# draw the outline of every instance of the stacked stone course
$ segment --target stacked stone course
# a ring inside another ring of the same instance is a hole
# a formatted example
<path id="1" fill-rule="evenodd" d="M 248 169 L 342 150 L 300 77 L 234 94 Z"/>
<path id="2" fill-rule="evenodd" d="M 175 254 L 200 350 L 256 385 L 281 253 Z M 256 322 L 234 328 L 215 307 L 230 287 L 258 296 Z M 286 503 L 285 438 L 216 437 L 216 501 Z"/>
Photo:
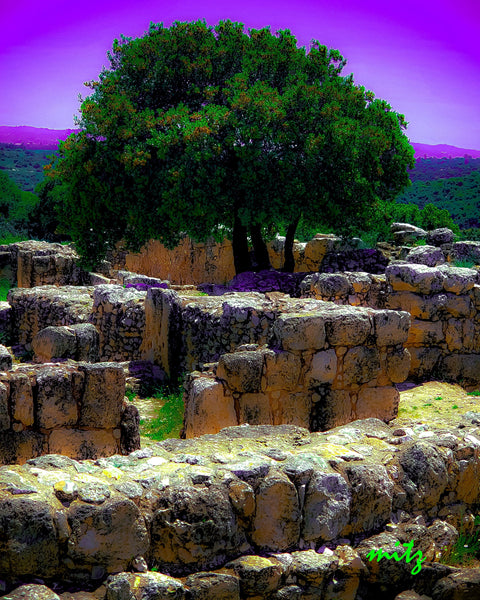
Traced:
<path id="1" fill-rule="evenodd" d="M 12 371 L 0 373 L 0 463 L 23 463 L 27 460 L 43 454 L 62 454 L 76 459 L 95 458 L 133 450 L 139 447 L 138 426 L 138 414 L 135 407 L 124 402 L 125 376 L 121 366 L 113 363 L 52 364 L 17 366 Z"/>

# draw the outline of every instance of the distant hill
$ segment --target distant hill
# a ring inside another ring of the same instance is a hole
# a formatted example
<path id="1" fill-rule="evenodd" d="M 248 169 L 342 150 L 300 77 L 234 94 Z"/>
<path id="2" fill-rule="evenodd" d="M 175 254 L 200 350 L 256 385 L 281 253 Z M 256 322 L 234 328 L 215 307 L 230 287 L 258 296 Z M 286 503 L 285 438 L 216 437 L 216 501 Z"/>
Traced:
<path id="1" fill-rule="evenodd" d="M 27 126 L 9 127 L 11 126 L 0 126 L 0 143 L 11 144 L 17 146 L 22 146 L 28 149 L 32 149 L 53 150 L 57 148 L 59 140 L 64 140 L 72 133 L 76 132 L 78 129 L 55 130 L 57 129 L 38 128 Z"/>
<path id="2" fill-rule="evenodd" d="M 414 147 L 416 159 L 423 158 L 456 158 L 468 156 L 475 158 L 480 158 L 480 150 L 466 149 L 444 144 L 435 145 L 431 145 L 413 142 L 410 143 Z"/>
<path id="3" fill-rule="evenodd" d="M 58 148 L 58 141 L 66 139 L 70 134 L 79 130 L 75 129 L 66 129 L 62 130 L 21 126 L 16 127 L 4 126 L 0 126 L 0 143 L 23 146 L 29 149 L 41 149 L 50 150 Z M 474 158 L 480 158 L 480 150 L 468 149 L 460 148 L 445 144 L 433 145 L 411 142 L 415 152 L 415 158 L 457 158 L 467 156 Z"/>

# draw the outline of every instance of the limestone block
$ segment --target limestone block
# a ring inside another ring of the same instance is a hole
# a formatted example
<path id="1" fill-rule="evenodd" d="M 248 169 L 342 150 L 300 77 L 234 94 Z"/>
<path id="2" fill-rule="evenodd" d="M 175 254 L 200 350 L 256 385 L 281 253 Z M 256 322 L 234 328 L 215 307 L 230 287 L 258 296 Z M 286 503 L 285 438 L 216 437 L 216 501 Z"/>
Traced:
<path id="1" fill-rule="evenodd" d="M 451 315 L 455 317 L 459 317 L 470 318 L 474 315 L 475 311 L 470 298 L 468 295 L 460 296 L 448 293 L 446 296 L 447 299 L 445 303 L 444 310 Z"/>
<path id="2" fill-rule="evenodd" d="M 217 369 L 217 378 L 226 382 L 228 387 L 233 391 L 243 393 L 252 393 L 259 392 L 261 388 L 261 383 L 264 360 L 264 353 L 261 351 L 243 351 L 230 354 L 225 354 L 220 357 Z"/>
<path id="3" fill-rule="evenodd" d="M 0 464 L 23 464 L 28 460 L 34 457 L 41 455 L 44 451 L 43 443 L 44 439 L 40 433 L 34 431 L 24 430 L 22 431 L 4 431 L 0 437 Z"/>
<path id="4" fill-rule="evenodd" d="M 389 309 L 406 311 L 414 317 L 425 320 L 431 320 L 440 317 L 447 301 L 447 294 L 436 294 L 432 296 L 423 296 L 410 292 L 395 292 L 388 295 L 386 306 Z"/>
<path id="5" fill-rule="evenodd" d="M 346 272 L 345 275 L 348 279 L 352 287 L 355 294 L 365 294 L 369 292 L 371 288 L 372 284 L 372 277 L 369 273 L 363 272 Z"/>
<path id="6" fill-rule="evenodd" d="M 447 468 L 444 455 L 435 446 L 421 441 L 417 441 L 412 445 L 400 450 L 398 457 L 399 463 L 406 475 L 414 485 L 413 492 L 409 492 L 407 487 L 408 506 L 415 510 L 432 508 L 437 505 L 441 496 L 445 490 L 448 482 Z"/>
<path id="7" fill-rule="evenodd" d="M 327 236 L 320 237 L 316 237 L 306 243 L 304 250 L 304 261 L 307 271 L 317 271 L 327 253 L 332 251 L 336 248 L 338 248 L 341 241 L 339 238 Z"/>
<path id="8" fill-rule="evenodd" d="M 68 508 L 67 516 L 71 531 L 68 541 L 67 552 L 67 557 L 72 560 L 75 569 L 90 568 L 95 565 L 101 565 L 107 574 L 127 570 L 133 558 L 139 556 L 145 556 L 148 548 L 149 538 L 145 522 L 140 510 L 132 500 L 116 495 L 112 495 L 99 504 L 77 500 L 73 501 Z"/>
<path id="9" fill-rule="evenodd" d="M 234 401 L 232 396 L 225 396 L 223 387 L 221 383 L 211 378 L 200 377 L 192 380 L 188 385 L 185 397 L 185 434 L 187 438 L 191 438 L 208 433 L 216 433 L 225 427 L 233 426 L 238 424 L 235 410 Z"/>
<path id="10" fill-rule="evenodd" d="M 475 241 L 462 241 L 460 242 L 456 242 L 452 244 L 448 252 L 447 259 L 450 263 L 456 260 L 467 260 L 472 261 L 476 264 L 480 264 L 480 243 Z"/>
<path id="11" fill-rule="evenodd" d="M 191 600 L 240 600 L 240 582 L 239 577 L 227 572 L 216 571 L 218 572 L 201 572 L 190 575 L 185 579 L 185 586 L 188 588 Z"/>
<path id="12" fill-rule="evenodd" d="M 61 367 L 45 367 L 37 376 L 37 393 L 36 414 L 38 426 L 42 429 L 52 429 L 56 427 L 66 427 L 77 424 L 78 414 L 77 404 L 73 394 L 72 383 L 72 375 L 67 371 Z"/>
<path id="13" fill-rule="evenodd" d="M 9 394 L 7 388 L 4 383 L 0 382 L 0 432 L 7 430 L 10 428 L 9 404 L 8 399 Z"/>
<path id="14" fill-rule="evenodd" d="M 58 572 L 60 560 L 55 518 L 56 512 L 63 508 L 59 501 L 53 496 L 41 495 L 37 493 L 29 494 L 9 494 L 1 499 L 0 508 L 0 521 L 2 525 L 2 552 L 0 552 L 0 570 L 2 576 L 17 580 L 23 576 L 30 577 L 34 574 L 38 577 L 47 578 L 55 576 Z"/>
<path id="15" fill-rule="evenodd" d="M 244 533 L 238 526 L 237 518 L 229 498 L 227 486 L 214 483 L 208 487 L 183 485 L 179 487 L 170 486 L 164 489 L 154 508 L 151 524 L 151 539 L 149 555 L 161 571 L 166 571 L 174 575 L 180 572 L 214 568 L 221 564 L 247 541 Z"/>
<path id="16" fill-rule="evenodd" d="M 437 347 L 430 348 L 426 347 L 412 347 L 407 348 L 411 358 L 410 372 L 409 375 L 419 380 L 423 380 L 431 376 L 432 372 L 434 371 L 441 356 L 441 350 Z"/>
<path id="17" fill-rule="evenodd" d="M 350 518 L 349 523 L 342 532 L 343 536 L 354 534 L 365 533 L 377 530 L 385 525 L 391 517 L 394 485 L 388 474 L 387 469 L 382 465 L 346 464 L 342 471 L 350 485 L 351 493 Z"/>
<path id="18" fill-rule="evenodd" d="M 439 372 L 448 380 L 456 380 L 463 379 L 466 385 L 477 385 L 480 381 L 480 354 L 460 354 L 454 353 L 442 358 L 439 367 Z"/>
<path id="19" fill-rule="evenodd" d="M 278 589 L 283 572 L 282 564 L 273 557 L 269 558 L 249 555 L 241 557 L 230 562 L 225 565 L 226 568 L 231 570 L 240 578 L 241 598 L 266 598 L 270 594 Z"/>
<path id="20" fill-rule="evenodd" d="M 351 492 L 345 479 L 339 473 L 327 473 L 315 470 L 308 483 L 306 491 L 301 535 L 305 541 L 313 541 L 317 543 L 325 542 L 339 537 L 340 533 L 349 521 L 350 515 Z"/>
<path id="21" fill-rule="evenodd" d="M 53 429 L 48 439 L 48 452 L 52 454 L 61 454 L 76 459 L 95 459 L 100 457 L 111 456 L 119 452 L 119 441 L 115 437 L 112 430 L 84 430 L 69 428 Z"/>
<path id="22" fill-rule="evenodd" d="M 478 282 L 478 273 L 475 269 L 455 267 L 448 264 L 449 265 L 442 265 L 439 269 L 444 275 L 443 287 L 446 292 L 450 292 L 457 295 L 464 294 L 473 288 Z"/>
<path id="23" fill-rule="evenodd" d="M 9 371 L 12 367 L 12 356 L 6 347 L 2 345 L 0 345 L 0 371 Z"/>
<path id="24" fill-rule="evenodd" d="M 297 425 L 308 429 L 310 426 L 310 417 L 312 402 L 311 395 L 304 392 L 291 393 L 287 392 L 277 391 L 269 393 L 271 411 L 274 425 L 287 424 Z"/>
<path id="25" fill-rule="evenodd" d="M 449 244 L 453 242 L 454 238 L 454 234 L 452 230 L 448 228 L 444 227 L 445 228 L 439 228 L 429 231 L 426 240 L 428 244 L 435 246 L 440 246 L 444 244 Z"/>
<path id="26" fill-rule="evenodd" d="M 445 337 L 443 331 L 442 321 L 432 322 L 413 319 L 409 332 L 406 344 L 409 346 L 428 346 L 437 345 L 444 341 Z"/>
<path id="27" fill-rule="evenodd" d="M 76 350 L 76 341 L 75 334 L 67 327 L 59 327 L 49 326 L 39 332 L 32 340 L 32 347 L 37 359 L 43 362 L 48 362 L 55 358 L 75 358 Z"/>
<path id="28" fill-rule="evenodd" d="M 326 592 L 327 600 L 356 600 L 357 593 L 361 578 L 365 576 L 368 572 L 357 551 L 349 545 L 341 545 L 336 547 L 335 554 L 338 558 L 338 570 L 345 576 L 340 580 L 336 580 L 328 585 Z M 334 586 L 334 590 L 330 590 L 330 586 Z"/>
<path id="29" fill-rule="evenodd" d="M 313 313 L 308 315 L 300 314 L 290 314 L 280 315 L 276 320 L 273 327 L 273 331 L 282 348 L 288 351 L 301 351 L 309 349 L 323 349 L 325 344 L 325 317 L 324 313 Z"/>
<path id="30" fill-rule="evenodd" d="M 445 256 L 441 249 L 435 247 L 430 245 L 415 247 L 410 250 L 406 258 L 406 261 L 411 263 L 422 264 L 430 267 L 434 267 L 445 263 Z"/>
<path id="31" fill-rule="evenodd" d="M 250 517 L 254 514 L 256 505 L 255 500 L 255 494 L 253 489 L 247 482 L 237 479 L 230 482 L 229 487 L 229 498 L 235 510 L 241 518 L 246 518 Z"/>
<path id="32" fill-rule="evenodd" d="M 390 264 L 386 269 L 385 273 L 387 282 L 391 285 L 394 291 L 409 291 L 421 294 L 430 294 L 437 293 L 443 290 L 444 274 L 437 268 L 433 268 L 422 265 L 414 264 Z"/>
<path id="33" fill-rule="evenodd" d="M 359 391 L 355 411 L 355 418 L 360 419 L 375 417 L 387 422 L 393 419 L 397 416 L 399 400 L 400 398 L 399 393 L 394 387 L 387 386 L 383 387 L 375 387 L 373 388 L 365 387 Z"/>
<path id="34" fill-rule="evenodd" d="M 301 512 L 296 488 L 286 475 L 278 472 L 265 477 L 256 491 L 256 509 L 252 525 L 251 539 L 261 550 L 274 551 L 281 551 L 297 545 L 300 533 Z"/>
<path id="35" fill-rule="evenodd" d="M 239 411 L 239 420 L 240 424 L 247 423 L 251 425 L 269 424 L 273 424 L 273 417 L 270 405 L 269 396 L 263 393 L 247 393 L 241 395 L 238 401 Z"/>
<path id="36" fill-rule="evenodd" d="M 342 384 L 348 387 L 352 384 L 361 384 L 372 380 L 380 373 L 380 358 L 378 349 L 364 346 L 358 346 L 348 350 L 343 359 L 343 367 Z"/>
<path id="37" fill-rule="evenodd" d="M 262 386 L 262 391 L 275 391 L 279 390 L 288 391 L 292 391 L 296 389 L 299 384 L 299 380 L 302 366 L 300 357 L 290 352 L 265 352 L 265 359 L 264 382 Z"/>
<path id="38" fill-rule="evenodd" d="M 459 460 L 458 463 L 458 473 L 453 488 L 455 491 L 459 502 L 463 502 L 469 504 L 476 504 L 480 499 L 480 465 L 478 461 Z"/>
<path id="39" fill-rule="evenodd" d="M 107 579 L 106 586 L 106 600 L 118 600 L 142 598 L 156 599 L 167 598 L 170 600 L 184 600 L 185 596 L 185 589 L 181 581 L 170 576 L 153 571 L 145 573 L 117 573 Z M 194 599 L 198 596 L 192 596 Z"/>
<path id="40" fill-rule="evenodd" d="M 354 346 L 363 344 L 371 333 L 372 329 L 372 324 L 368 313 L 365 309 L 343 306 L 325 313 L 325 329 L 329 344 L 335 346 Z"/>
<path id="41" fill-rule="evenodd" d="M 121 365 L 114 363 L 99 363 L 93 364 L 81 363 L 78 370 L 84 374 L 85 380 L 79 423 L 81 427 L 110 428 L 116 427 L 120 421 L 123 408 L 123 401 L 125 393 L 125 375 Z"/>
<path id="42" fill-rule="evenodd" d="M 314 293 L 316 298 L 322 298 L 345 297 L 352 293 L 353 289 L 348 278 L 343 273 L 315 273 L 310 280 L 310 290 Z"/>
<path id="43" fill-rule="evenodd" d="M 324 590 L 328 582 L 333 578 L 338 566 L 338 559 L 335 555 L 331 555 L 326 553 L 320 554 L 312 550 L 307 550 L 303 551 L 297 551 L 292 553 L 293 561 L 291 568 L 291 573 L 298 583 L 305 591 L 301 597 L 307 600 L 313 600 L 324 597 Z"/>
<path id="44" fill-rule="evenodd" d="M 93 324 L 89 323 L 81 323 L 70 326 L 70 329 L 74 332 L 76 339 L 76 352 L 75 359 L 79 361 L 96 362 L 99 360 L 99 332 Z"/>
<path id="45" fill-rule="evenodd" d="M 449 351 L 452 352 L 456 350 L 461 350 L 463 347 L 463 334 L 462 336 L 463 329 L 461 320 L 452 318 L 448 320 L 446 329 L 445 334 L 445 338 L 447 345 Z"/>
<path id="46" fill-rule="evenodd" d="M 319 388 L 319 399 L 313 403 L 312 408 L 310 422 L 310 429 L 313 431 L 324 431 L 334 427 L 348 423 L 352 420 L 352 400 L 348 391 L 340 389 L 336 390 L 329 389 L 326 385 L 325 389 Z"/>
<path id="47" fill-rule="evenodd" d="M 476 329 L 475 324 L 472 320 L 468 319 L 463 319 L 463 349 L 466 351 L 473 351 L 478 352 L 479 348 L 480 340 L 480 336 L 476 333 Z"/>
<path id="48" fill-rule="evenodd" d="M 337 357 L 334 349 L 329 349 L 331 350 L 317 352 L 313 355 L 310 369 L 306 375 L 306 381 L 307 385 L 315 385 L 315 383 L 332 383 L 337 374 Z"/>
<path id="49" fill-rule="evenodd" d="M 11 600 L 62 600 L 58 595 L 46 586 L 42 584 L 26 584 L 18 587 L 6 596 L 2 597 L 2 599 Z"/>
<path id="50" fill-rule="evenodd" d="M 411 365 L 411 357 L 410 353 L 406 348 L 389 353 L 387 356 L 386 367 L 386 371 L 389 378 L 393 383 L 402 383 L 407 379 Z"/>
<path id="51" fill-rule="evenodd" d="M 30 426 L 34 424 L 34 412 L 32 388 L 28 376 L 22 373 L 12 373 L 9 379 L 10 391 L 10 400 L 12 408 L 12 415 L 14 420 L 19 421 L 26 426 Z"/>

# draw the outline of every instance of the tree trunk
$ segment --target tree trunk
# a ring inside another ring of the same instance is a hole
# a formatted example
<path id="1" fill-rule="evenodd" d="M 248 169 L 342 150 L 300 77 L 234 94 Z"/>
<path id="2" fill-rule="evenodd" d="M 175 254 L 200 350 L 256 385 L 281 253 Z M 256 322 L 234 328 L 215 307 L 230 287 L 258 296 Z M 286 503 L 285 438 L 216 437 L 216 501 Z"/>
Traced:
<path id="1" fill-rule="evenodd" d="M 268 251 L 267 247 L 263 239 L 260 225 L 252 225 L 250 228 L 250 233 L 253 247 L 258 271 L 270 269 L 271 267 Z"/>
<path id="2" fill-rule="evenodd" d="M 249 251 L 247 235 L 247 229 L 241 222 L 237 215 L 235 213 L 232 243 L 235 270 L 237 275 L 243 272 L 252 270 L 252 266 Z"/>
<path id="3" fill-rule="evenodd" d="M 299 217 L 289 224 L 287 229 L 284 248 L 284 267 L 282 271 L 292 273 L 294 272 L 295 263 L 293 253 L 293 245 L 296 229 L 298 225 L 299 221 Z"/>

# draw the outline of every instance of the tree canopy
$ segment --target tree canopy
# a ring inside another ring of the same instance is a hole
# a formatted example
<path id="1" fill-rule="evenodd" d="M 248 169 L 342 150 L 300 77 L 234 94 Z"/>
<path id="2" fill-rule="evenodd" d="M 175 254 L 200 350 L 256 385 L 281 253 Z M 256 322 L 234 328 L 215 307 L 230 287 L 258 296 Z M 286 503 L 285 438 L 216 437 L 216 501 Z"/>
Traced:
<path id="1" fill-rule="evenodd" d="M 286 269 L 293 269 L 291 246 L 300 217 L 318 226 L 335 224 L 339 233 L 352 233 L 374 215 L 377 203 L 392 200 L 409 182 L 407 167 L 413 167 L 413 151 L 405 135 L 406 121 L 385 102 L 374 98 L 374 94 L 354 84 L 353 75 L 341 76 L 346 62 L 337 50 L 328 49 L 314 39 L 307 52 L 287 29 L 272 34 L 269 28 L 245 32 L 243 24 L 222 21 L 213 28 L 200 21 L 193 23 L 176 22 L 168 28 L 153 23 L 144 38 L 115 40 L 109 56 L 110 68 L 102 70 L 98 80 L 87 83 L 93 93 L 82 102 L 80 130 L 60 145 L 58 158 L 46 169 L 62 186 L 58 208 L 62 228 L 71 235 L 85 261 L 95 264 L 110 246 L 122 238 L 133 251 L 153 237 L 172 247 L 185 232 L 198 241 L 226 236 L 233 240 L 236 272 L 250 269 L 249 241 L 253 246 L 258 267 L 268 266 L 265 238 L 286 230 Z"/>

